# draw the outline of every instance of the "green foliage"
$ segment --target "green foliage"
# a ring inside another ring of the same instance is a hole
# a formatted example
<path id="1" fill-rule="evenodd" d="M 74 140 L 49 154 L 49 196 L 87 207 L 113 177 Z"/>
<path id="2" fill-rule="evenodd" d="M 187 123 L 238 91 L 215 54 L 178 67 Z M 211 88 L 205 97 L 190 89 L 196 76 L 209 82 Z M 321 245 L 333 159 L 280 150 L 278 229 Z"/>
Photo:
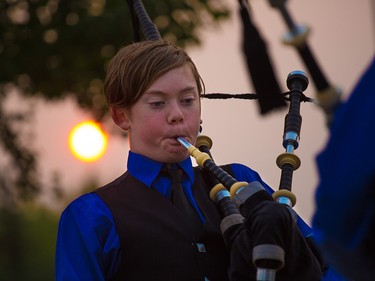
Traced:
<path id="1" fill-rule="evenodd" d="M 57 215 L 45 209 L 30 207 L 16 211 L 0 209 L 0 281 L 19 280 L 39 281 L 41 280 L 45 281 L 54 280 L 54 256 L 58 219 Z"/>
<path id="2" fill-rule="evenodd" d="M 10 113 L 5 113 L 0 101 L 0 143 L 10 157 L 10 167 L 2 167 L 2 173 L 6 177 L 0 177 L 0 207 L 6 205 L 13 205 L 18 197 L 23 200 L 29 200 L 34 198 L 38 193 L 40 189 L 40 185 L 37 174 L 36 159 L 36 155 L 27 147 L 21 144 L 24 137 L 23 131 L 16 128 L 27 126 L 31 113 L 26 112 Z"/>
<path id="3" fill-rule="evenodd" d="M 32 95 L 37 93 L 48 99 L 55 99 L 60 98 L 68 93 L 74 93 L 80 106 L 91 109 L 97 117 L 102 117 L 105 113 L 106 107 L 101 90 L 102 86 L 102 81 L 105 75 L 105 65 L 118 49 L 128 44 L 133 40 L 131 16 L 126 0 L 112 0 L 108 1 L 100 0 L 7 0 L 0 5 L 0 59 L 2 67 L 0 69 L 0 83 L 12 82 L 19 86 L 26 93 Z M 218 1 L 186 1 L 178 0 L 158 1 L 149 0 L 143 2 L 149 15 L 158 26 L 163 38 L 171 40 L 182 46 L 189 44 L 198 44 L 200 41 L 196 33 L 197 28 L 225 18 L 229 15 L 228 9 Z"/>

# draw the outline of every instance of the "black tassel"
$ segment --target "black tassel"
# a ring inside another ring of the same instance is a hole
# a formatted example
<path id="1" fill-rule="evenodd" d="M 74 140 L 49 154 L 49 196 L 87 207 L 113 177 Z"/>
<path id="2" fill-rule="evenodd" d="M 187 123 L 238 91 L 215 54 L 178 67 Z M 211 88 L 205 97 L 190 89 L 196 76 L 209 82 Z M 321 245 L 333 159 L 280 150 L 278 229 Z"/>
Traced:
<path id="1" fill-rule="evenodd" d="M 267 48 L 266 44 L 251 20 L 249 8 L 248 4 L 246 0 L 239 0 L 240 6 L 240 12 L 243 24 L 243 51 L 245 55 L 248 68 L 254 89 L 258 96 L 260 112 L 263 115 L 275 109 L 278 109 L 286 106 L 286 104 L 275 76 L 271 62 L 267 52 Z"/>

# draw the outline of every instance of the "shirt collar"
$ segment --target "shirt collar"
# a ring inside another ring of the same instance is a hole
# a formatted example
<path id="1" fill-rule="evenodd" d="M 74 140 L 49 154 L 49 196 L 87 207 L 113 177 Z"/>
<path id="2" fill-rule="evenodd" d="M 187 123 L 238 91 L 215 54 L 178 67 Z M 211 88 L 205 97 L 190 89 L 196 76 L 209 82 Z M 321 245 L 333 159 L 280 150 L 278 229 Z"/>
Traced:
<path id="1" fill-rule="evenodd" d="M 159 174 L 162 167 L 163 163 L 156 161 L 139 154 L 129 151 L 128 159 L 127 168 L 130 174 L 142 182 L 149 187 L 150 187 Z M 194 173 L 192 165 L 191 158 L 189 157 L 184 160 L 176 164 L 180 166 L 188 177 L 191 184 L 191 186 L 194 182 Z"/>

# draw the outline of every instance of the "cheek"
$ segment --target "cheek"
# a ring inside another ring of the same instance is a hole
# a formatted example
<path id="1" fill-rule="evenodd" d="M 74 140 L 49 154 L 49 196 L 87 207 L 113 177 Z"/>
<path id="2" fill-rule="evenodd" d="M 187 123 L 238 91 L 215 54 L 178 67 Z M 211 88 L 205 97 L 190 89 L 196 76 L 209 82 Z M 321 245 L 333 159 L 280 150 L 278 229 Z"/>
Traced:
<path id="1" fill-rule="evenodd" d="M 163 123 L 161 119 L 159 118 L 151 117 L 149 118 L 143 119 L 143 121 L 140 126 L 140 130 L 143 135 L 147 138 L 153 139 L 151 138 L 153 138 L 157 135 L 161 134 Z"/>
<path id="2" fill-rule="evenodd" d="M 186 116 L 189 121 L 192 125 L 195 124 L 195 125 L 198 124 L 198 126 L 199 126 L 201 118 L 200 110 L 198 109 L 193 112 L 188 113 Z"/>
<path id="3" fill-rule="evenodd" d="M 193 138 L 193 135 L 198 135 L 200 126 L 200 119 L 201 121 L 200 115 L 194 114 L 190 115 L 192 116 L 188 116 L 189 120 L 188 125 L 189 130 Z"/>

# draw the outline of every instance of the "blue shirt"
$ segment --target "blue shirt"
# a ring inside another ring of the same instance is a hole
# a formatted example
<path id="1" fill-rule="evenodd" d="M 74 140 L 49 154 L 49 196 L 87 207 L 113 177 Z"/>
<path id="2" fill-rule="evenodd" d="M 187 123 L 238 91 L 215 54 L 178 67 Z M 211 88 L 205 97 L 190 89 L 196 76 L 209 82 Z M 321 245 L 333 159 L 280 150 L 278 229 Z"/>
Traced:
<path id="1" fill-rule="evenodd" d="M 109 280 L 114 277 L 120 261 L 120 241 L 116 229 L 114 220 L 111 213 L 106 205 L 96 193 L 89 193 L 81 196 L 68 205 L 61 215 L 58 232 L 56 254 L 56 281 L 100 281 Z M 163 163 L 154 161 L 141 155 L 135 153 L 129 152 L 128 163 L 128 172 L 147 186 L 157 189 L 160 193 L 167 197 L 170 196 L 170 181 L 166 178 L 158 178 Z M 190 157 L 177 164 L 183 169 L 185 173 L 182 184 L 189 200 L 193 205 L 197 211 L 204 224 L 204 217 L 194 200 L 191 188 L 194 182 L 194 175 L 193 168 Z M 265 184 L 257 173 L 251 169 L 241 164 L 231 164 L 234 175 L 237 180 L 249 182 L 258 181 L 262 183 L 268 192 L 272 193 L 273 191 L 269 186 Z M 298 217 L 297 224 L 304 235 L 307 236 L 311 234 L 311 230 L 302 219 Z"/>
<path id="2" fill-rule="evenodd" d="M 316 191 L 316 209 L 313 219 L 313 227 L 320 245 L 327 260 L 329 261 L 350 278 L 361 280 L 375 280 L 375 259 L 374 248 L 370 249 L 368 241 L 374 240 L 375 210 L 374 182 L 375 170 L 375 132 L 374 128 L 375 118 L 375 57 L 373 57 L 348 99 L 335 113 L 330 131 L 330 137 L 325 147 L 316 158 L 320 181 Z"/>

